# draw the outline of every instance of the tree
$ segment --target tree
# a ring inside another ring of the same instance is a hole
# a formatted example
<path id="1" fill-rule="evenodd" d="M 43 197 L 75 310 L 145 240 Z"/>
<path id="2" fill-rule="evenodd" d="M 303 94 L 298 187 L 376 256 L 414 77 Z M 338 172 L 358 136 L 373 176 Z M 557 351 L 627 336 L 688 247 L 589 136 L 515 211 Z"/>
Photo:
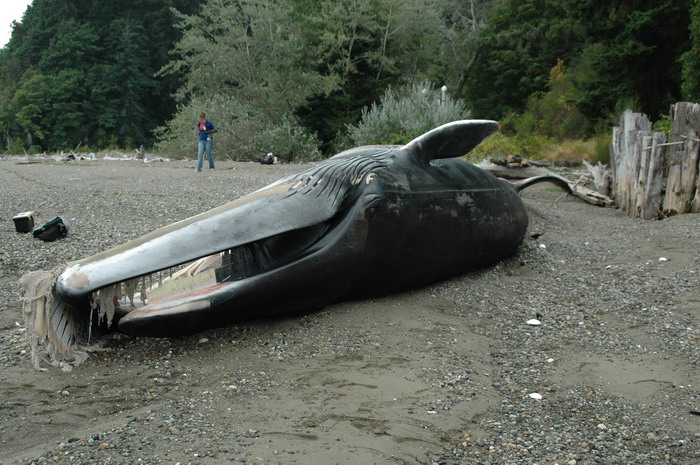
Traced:
<path id="1" fill-rule="evenodd" d="M 170 117 L 175 109 L 173 94 L 181 84 L 180 75 L 154 78 L 154 73 L 170 59 L 168 51 L 180 33 L 174 27 L 175 17 L 170 8 L 174 6 L 189 14 L 199 7 L 199 3 L 180 0 L 156 0 L 95 2 L 91 0 L 34 0 L 23 16 L 21 23 L 15 23 L 11 40 L 0 53 L 0 81 L 4 84 L 0 93 L 0 113 L 6 146 L 15 141 L 26 143 L 40 143 L 45 150 L 57 150 L 86 143 L 98 148 L 110 145 L 149 145 L 153 140 L 152 131 Z M 16 104 L 29 100 L 33 106 L 26 110 Z"/>
<path id="2" fill-rule="evenodd" d="M 681 56 L 683 82 L 682 83 L 682 95 L 685 100 L 696 102 L 700 101 L 700 75 L 697 70 L 700 69 L 700 1 L 694 0 L 690 12 L 691 19 L 690 26 L 690 48 Z"/>
<path id="3" fill-rule="evenodd" d="M 387 0 L 378 2 L 371 0 L 355 0 L 351 1 L 325 0 L 318 3 L 315 8 L 306 10 L 304 19 L 306 23 L 304 41 L 315 70 L 335 84 L 331 92 L 318 92 L 295 112 L 306 127 L 317 133 L 324 144 L 324 151 L 332 152 L 334 139 L 341 139 L 348 125 L 356 123 L 361 118 L 362 110 L 378 100 L 385 90 L 393 85 L 412 84 L 432 75 L 440 56 L 435 51 L 439 49 L 440 11 L 432 0 Z"/>
<path id="4" fill-rule="evenodd" d="M 8 46 L 9 52 L 18 59 L 24 69 L 37 67 L 47 46 L 56 35 L 61 23 L 71 19 L 79 19 L 75 1 L 65 0 L 33 0 L 23 15 L 21 24 L 15 24 L 12 37 Z"/>
<path id="5" fill-rule="evenodd" d="M 160 146 L 185 149 L 190 132 L 183 129 L 189 126 L 199 112 L 204 111 L 215 121 L 220 130 L 217 136 L 217 147 L 239 147 L 237 156 L 244 158 L 258 156 L 266 149 L 259 136 L 278 125 L 295 128 L 292 132 L 305 140 L 312 136 L 299 129 L 292 112 L 317 90 L 329 87 L 329 81 L 304 63 L 304 53 L 300 37 L 301 31 L 291 2 L 271 0 L 230 2 L 223 0 L 209 0 L 199 15 L 181 15 L 179 26 L 184 33 L 174 48 L 180 58 L 165 66 L 160 74 L 184 73 L 187 77 L 177 96 L 181 103 L 177 116 L 159 131 L 162 142 Z"/>
<path id="6" fill-rule="evenodd" d="M 272 149 L 293 160 L 317 152 L 310 147 L 318 142 L 326 155 L 339 148 L 349 127 L 353 127 L 386 92 L 426 81 L 447 86 L 454 99 L 461 98 L 474 117 L 518 121 L 520 126 L 552 135 L 576 134 L 605 126 L 624 106 L 656 117 L 682 94 L 692 100 L 700 94 L 697 75 L 700 7 L 697 0 L 348 0 L 204 0 L 200 3 L 183 0 L 110 0 L 35 0 L 14 28 L 10 43 L 0 51 L 0 126 L 6 143 L 38 144 L 50 151 L 86 143 L 92 147 L 147 145 L 159 137 L 163 147 L 189 147 L 190 126 L 200 111 L 207 111 L 220 128 L 216 143 L 239 156 L 250 159 Z M 556 81 L 549 78 L 561 62 L 565 66 Z"/>
<path id="7" fill-rule="evenodd" d="M 24 81 L 22 85 L 14 95 L 10 103 L 9 110 L 13 117 L 14 122 L 21 128 L 21 135 L 26 137 L 27 147 L 42 142 L 50 132 L 50 128 L 45 124 L 46 116 L 50 109 L 50 83 L 46 76 L 38 74 Z"/>
<path id="8" fill-rule="evenodd" d="M 680 97 L 681 75 L 681 66 L 678 59 L 689 47 L 688 16 L 690 0 L 666 0 L 620 1 L 614 2 L 605 9 L 602 1 L 587 3 L 568 0 L 568 13 L 580 23 L 587 41 L 573 61 L 573 68 L 581 70 L 574 82 L 582 93 L 575 105 L 592 121 L 604 121 L 616 116 L 628 106 L 655 119 L 667 112 L 671 104 Z"/>
<path id="9" fill-rule="evenodd" d="M 569 60 L 569 50 L 575 47 L 579 40 L 574 26 L 565 13 L 562 2 L 558 0 L 524 0 L 519 2 L 499 1 L 494 5 L 483 40 L 488 46 L 484 48 L 479 60 L 475 62 L 470 75 L 466 78 L 465 99 L 476 117 L 498 119 L 511 112 L 523 111 L 531 94 L 545 90 L 551 68 L 555 66 L 558 58 Z"/>
<path id="10" fill-rule="evenodd" d="M 209 0 L 198 16 L 181 16 L 182 39 L 175 45 L 175 51 L 182 57 L 167 65 L 160 74 L 186 72 L 186 80 L 178 95 L 183 101 L 192 96 L 211 94 L 226 94 L 237 100 L 248 102 L 266 121 L 274 121 L 293 110 L 318 88 L 326 88 L 327 84 L 319 74 L 311 72 L 300 60 L 302 55 L 299 25 L 294 22 L 290 2 L 272 0 L 231 2 L 224 0 Z"/>
<path id="11" fill-rule="evenodd" d="M 575 105 L 592 123 L 603 123 L 622 106 L 632 105 L 653 117 L 667 110 L 670 103 L 679 96 L 681 79 L 678 57 L 688 48 L 688 24 L 687 11 L 691 0 L 617 0 L 609 1 L 597 0 L 585 2 L 578 0 L 524 0 L 516 2 L 499 0 L 494 7 L 485 38 L 489 45 L 467 81 L 467 100 L 475 115 L 496 118 L 511 112 L 523 112 L 531 94 L 545 91 L 550 70 L 560 58 L 568 64 L 569 76 L 578 93 Z"/>
<path id="12" fill-rule="evenodd" d="M 23 83 L 12 99 L 11 106 L 16 123 L 23 131 L 26 137 L 27 145 L 37 145 L 59 149 L 70 149 L 82 144 L 87 136 L 89 112 L 85 107 L 90 104 L 83 74 L 76 70 L 62 70 L 55 75 L 38 74 Z"/>
<path id="13" fill-rule="evenodd" d="M 444 69 L 445 82 L 452 91 L 452 96 L 456 99 L 461 99 L 463 95 L 465 86 L 474 66 L 482 55 L 482 48 L 486 46 L 485 35 L 487 28 L 486 21 L 494 0 L 449 0 L 445 2 L 438 2 L 443 6 L 442 13 L 443 19 L 441 39 L 441 51 L 442 65 Z"/>
<path id="14" fill-rule="evenodd" d="M 38 64 L 39 69 L 45 74 L 54 74 L 67 69 L 86 71 L 93 65 L 103 51 L 100 43 L 100 39 L 92 25 L 70 19 L 61 23 L 55 35 L 44 50 Z"/>
<path id="15" fill-rule="evenodd" d="M 109 33 L 105 39 L 106 48 L 110 51 L 110 58 L 107 64 L 94 66 L 90 76 L 91 99 L 92 105 L 96 109 L 91 125 L 95 141 L 98 146 L 112 145 L 127 146 L 141 145 L 150 139 L 149 129 L 153 127 L 152 119 L 157 117 L 145 104 L 151 95 L 158 92 L 158 84 L 153 75 L 144 71 L 151 69 L 148 55 L 140 52 L 147 48 L 147 35 L 140 24 L 134 24 L 132 19 L 120 18 L 112 21 Z"/>
<path id="16" fill-rule="evenodd" d="M 163 73 L 186 73 L 188 79 L 180 92 L 181 110 L 193 111 L 187 102 L 195 98 L 200 101 L 209 95 L 219 103 L 224 95 L 248 111 L 236 121 L 238 136 L 247 132 L 248 120 L 256 120 L 270 132 L 278 123 L 282 128 L 296 124 L 303 126 L 302 134 L 317 134 L 326 153 L 333 151 L 334 141 L 342 137 L 347 125 L 358 122 L 363 108 L 377 100 L 388 86 L 405 82 L 411 83 L 433 74 L 439 59 L 440 11 L 433 0 L 366 0 L 306 2 L 299 0 L 278 0 L 238 1 L 208 0 L 200 14 L 182 17 L 183 38 L 175 48 L 181 58 L 170 63 Z"/>

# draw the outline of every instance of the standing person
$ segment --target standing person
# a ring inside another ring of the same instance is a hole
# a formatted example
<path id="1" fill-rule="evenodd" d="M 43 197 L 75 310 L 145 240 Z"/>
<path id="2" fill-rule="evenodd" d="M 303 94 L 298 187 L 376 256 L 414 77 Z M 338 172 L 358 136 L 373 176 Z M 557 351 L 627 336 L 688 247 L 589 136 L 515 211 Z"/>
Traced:
<path id="1" fill-rule="evenodd" d="M 210 169 L 214 169 L 215 167 L 212 153 L 214 144 L 214 138 L 213 134 L 217 131 L 212 123 L 206 119 L 206 115 L 203 111 L 198 118 L 198 136 L 199 140 L 198 145 L 198 153 L 197 172 L 201 172 L 203 163 L 203 156 L 205 152 L 208 159 Z"/>

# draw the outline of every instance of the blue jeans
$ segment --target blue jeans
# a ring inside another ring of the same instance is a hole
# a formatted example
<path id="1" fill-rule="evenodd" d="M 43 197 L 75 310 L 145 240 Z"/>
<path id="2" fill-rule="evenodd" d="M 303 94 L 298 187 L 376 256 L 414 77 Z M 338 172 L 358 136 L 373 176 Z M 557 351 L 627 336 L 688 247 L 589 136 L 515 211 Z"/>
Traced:
<path id="1" fill-rule="evenodd" d="M 205 152 L 209 163 L 209 169 L 214 169 L 215 167 L 212 153 L 214 145 L 214 140 L 213 138 L 209 140 L 199 140 L 198 149 L 198 154 L 197 171 L 201 171 L 203 163 L 203 156 Z"/>

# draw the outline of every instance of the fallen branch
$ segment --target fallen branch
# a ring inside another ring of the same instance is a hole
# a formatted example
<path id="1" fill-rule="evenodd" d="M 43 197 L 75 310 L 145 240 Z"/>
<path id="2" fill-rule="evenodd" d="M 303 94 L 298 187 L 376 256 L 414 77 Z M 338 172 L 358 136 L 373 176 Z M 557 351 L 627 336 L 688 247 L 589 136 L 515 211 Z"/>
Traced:
<path id="1" fill-rule="evenodd" d="M 582 186 L 567 179 L 545 168 L 532 166 L 513 168 L 491 164 L 482 164 L 478 166 L 500 178 L 511 180 L 518 179 L 525 179 L 537 176 L 551 176 L 559 178 L 568 185 L 573 195 L 591 204 L 599 206 L 608 207 L 614 206 L 614 201 L 608 196 Z"/>

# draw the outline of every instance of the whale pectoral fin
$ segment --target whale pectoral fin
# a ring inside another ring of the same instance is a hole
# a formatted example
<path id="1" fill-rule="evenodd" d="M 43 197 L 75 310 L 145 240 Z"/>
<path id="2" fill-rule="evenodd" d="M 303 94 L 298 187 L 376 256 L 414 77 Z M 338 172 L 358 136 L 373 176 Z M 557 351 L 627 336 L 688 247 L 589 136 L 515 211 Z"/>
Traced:
<path id="1" fill-rule="evenodd" d="M 573 193 L 570 181 L 563 177 L 555 174 L 547 174 L 549 175 L 544 175 L 528 178 L 519 182 L 508 182 L 514 187 L 517 192 L 520 192 L 524 189 L 532 185 L 543 182 L 548 182 L 556 185 L 560 187 L 569 194 Z"/>
<path id="2" fill-rule="evenodd" d="M 451 158 L 463 156 L 472 150 L 486 138 L 500 129 L 500 123 L 490 120 L 460 120 L 440 126 L 418 137 L 407 144 L 404 149 L 420 162 L 427 163 L 435 159 Z"/>

